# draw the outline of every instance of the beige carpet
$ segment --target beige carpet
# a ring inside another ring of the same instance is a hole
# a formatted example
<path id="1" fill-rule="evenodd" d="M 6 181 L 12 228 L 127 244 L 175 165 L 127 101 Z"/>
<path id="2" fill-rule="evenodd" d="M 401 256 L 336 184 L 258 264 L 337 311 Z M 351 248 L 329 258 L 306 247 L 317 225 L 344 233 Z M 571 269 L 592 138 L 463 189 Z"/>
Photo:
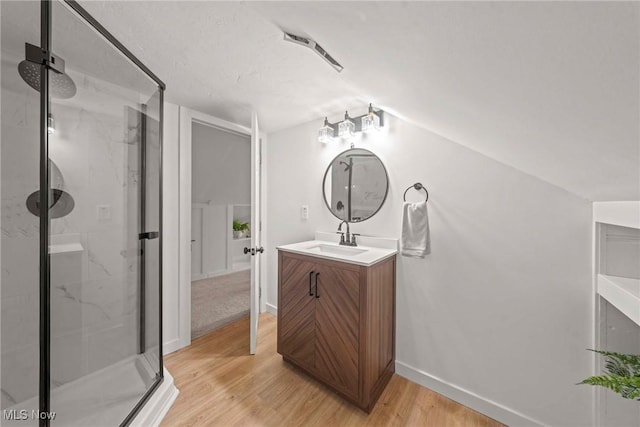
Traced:
<path id="1" fill-rule="evenodd" d="M 191 287 L 191 331 L 192 339 L 200 336 L 229 323 L 248 315 L 250 304 L 250 269 L 238 272 L 192 282 Z"/>

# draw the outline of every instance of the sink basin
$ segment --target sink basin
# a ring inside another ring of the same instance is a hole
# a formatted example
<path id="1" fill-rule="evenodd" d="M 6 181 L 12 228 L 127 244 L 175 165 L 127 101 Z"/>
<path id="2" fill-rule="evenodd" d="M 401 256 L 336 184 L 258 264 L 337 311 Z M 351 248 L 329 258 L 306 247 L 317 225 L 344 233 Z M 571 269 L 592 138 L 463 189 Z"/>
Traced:
<path id="1" fill-rule="evenodd" d="M 368 251 L 368 249 L 365 249 L 353 247 L 341 246 L 325 244 L 321 244 L 306 248 L 309 250 L 332 254 L 341 255 L 351 256 L 360 254 Z"/>
<path id="2" fill-rule="evenodd" d="M 337 233 L 332 232 L 316 232 L 316 239 L 279 246 L 276 247 L 280 251 L 290 252 L 317 258 L 332 260 L 364 266 L 370 266 L 386 258 L 397 254 L 398 239 L 382 238 L 367 236 L 360 236 L 359 246 L 355 247 L 339 245 Z"/>

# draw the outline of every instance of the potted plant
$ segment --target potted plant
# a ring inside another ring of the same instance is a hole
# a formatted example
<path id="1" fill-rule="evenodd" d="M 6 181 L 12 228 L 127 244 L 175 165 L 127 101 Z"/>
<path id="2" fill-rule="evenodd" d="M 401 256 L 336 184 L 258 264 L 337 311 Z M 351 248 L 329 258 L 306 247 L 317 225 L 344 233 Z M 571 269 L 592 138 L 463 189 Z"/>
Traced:
<path id="1" fill-rule="evenodd" d="M 249 229 L 249 224 L 245 222 L 244 223 L 234 219 L 233 222 L 232 226 L 233 230 L 233 235 L 234 239 L 238 239 L 243 238 L 248 235 Z"/>
<path id="2" fill-rule="evenodd" d="M 588 384 L 607 388 L 621 395 L 623 398 L 636 400 L 640 401 L 640 355 L 620 354 L 620 353 L 588 349 L 606 357 L 605 362 L 605 368 L 606 374 L 594 376 L 585 379 L 580 384 Z"/>

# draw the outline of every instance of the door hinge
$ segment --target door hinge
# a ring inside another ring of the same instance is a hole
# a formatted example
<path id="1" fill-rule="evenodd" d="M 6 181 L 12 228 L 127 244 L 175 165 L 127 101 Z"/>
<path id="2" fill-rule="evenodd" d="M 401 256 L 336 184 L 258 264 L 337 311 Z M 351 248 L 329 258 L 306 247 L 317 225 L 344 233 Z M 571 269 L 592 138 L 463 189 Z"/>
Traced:
<path id="1" fill-rule="evenodd" d="M 263 288 L 259 287 L 259 298 L 261 298 L 262 293 L 262 289 Z"/>
<path id="2" fill-rule="evenodd" d="M 27 43 L 25 43 L 25 60 L 38 64 L 42 64 L 55 71 L 61 74 L 65 74 L 65 61 L 51 52 L 44 50 L 38 46 Z"/>

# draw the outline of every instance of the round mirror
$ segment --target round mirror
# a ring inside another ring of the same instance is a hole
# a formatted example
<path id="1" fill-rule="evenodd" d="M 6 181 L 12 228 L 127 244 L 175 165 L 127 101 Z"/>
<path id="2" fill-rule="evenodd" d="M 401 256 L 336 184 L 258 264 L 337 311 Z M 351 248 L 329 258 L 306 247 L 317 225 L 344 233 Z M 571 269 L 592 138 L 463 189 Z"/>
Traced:
<path id="1" fill-rule="evenodd" d="M 382 161 L 374 154 L 367 149 L 354 148 L 346 151 L 338 155 L 329 165 L 325 174 L 323 182 L 324 200 L 329 209 L 338 219 L 350 222 L 361 222 L 375 215 L 384 203 L 388 190 L 388 176 Z"/>

